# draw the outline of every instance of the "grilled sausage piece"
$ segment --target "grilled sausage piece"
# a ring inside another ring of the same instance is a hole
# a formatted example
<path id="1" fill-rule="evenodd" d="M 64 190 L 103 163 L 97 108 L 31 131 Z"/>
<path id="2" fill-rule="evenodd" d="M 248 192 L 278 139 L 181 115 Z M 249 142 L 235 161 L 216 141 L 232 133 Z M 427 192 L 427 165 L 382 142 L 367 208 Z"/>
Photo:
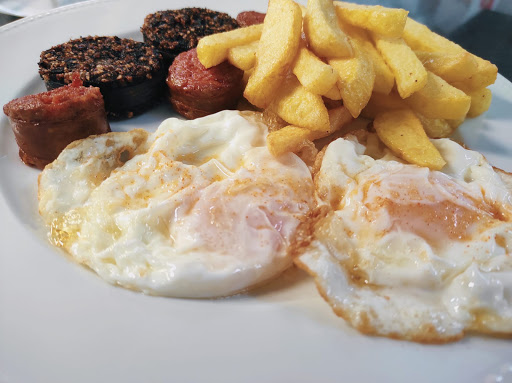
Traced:
<path id="1" fill-rule="evenodd" d="M 243 90 L 243 71 L 235 67 L 226 61 L 214 67 L 207 69 L 199 62 L 196 49 L 192 49 L 177 56 L 170 68 L 167 81 L 170 93 L 170 102 L 177 112 L 188 119 L 193 119 L 215 113 L 225 109 L 235 109 L 239 100 L 242 96 Z"/>
<path id="2" fill-rule="evenodd" d="M 69 85 L 61 87 L 51 91 L 22 97 L 11 101 L 3 107 L 4 113 L 9 117 L 16 141 L 19 147 L 19 156 L 25 164 L 41 169 L 53 161 L 68 144 L 76 140 L 88 137 L 89 135 L 105 133 L 111 131 L 106 115 L 103 99 L 99 88 L 82 86 L 81 82 L 77 79 Z"/>
<path id="3" fill-rule="evenodd" d="M 267 14 L 254 11 L 246 11 L 239 13 L 236 18 L 236 20 L 240 26 L 240 27 L 244 27 L 263 23 L 266 15 Z"/>

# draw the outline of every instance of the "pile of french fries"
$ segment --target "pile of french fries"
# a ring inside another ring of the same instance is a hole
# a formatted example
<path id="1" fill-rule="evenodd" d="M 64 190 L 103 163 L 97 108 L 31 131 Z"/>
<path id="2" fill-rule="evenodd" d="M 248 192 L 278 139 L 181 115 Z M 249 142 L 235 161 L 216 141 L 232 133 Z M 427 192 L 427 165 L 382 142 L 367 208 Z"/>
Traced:
<path id="1" fill-rule="evenodd" d="M 288 151 L 296 152 L 312 141 L 330 135 L 354 119 L 361 117 L 372 119 L 374 128 L 384 144 L 406 161 L 433 169 L 441 169 L 446 163 L 428 138 L 438 138 L 450 136 L 466 117 L 476 117 L 488 109 L 491 102 L 491 92 L 487 87 L 495 82 L 497 75 L 497 66 L 466 51 L 461 47 L 408 17 L 408 11 L 378 6 L 368 6 L 329 0 L 308 0 L 306 8 L 290 0 L 270 0 L 264 23 L 206 37 L 200 40 L 197 50 L 199 59 L 207 69 L 226 60 L 245 71 L 246 87 L 243 95 L 253 106 L 276 113 L 287 125 L 269 134 L 267 140 L 270 151 L 276 156 Z"/>

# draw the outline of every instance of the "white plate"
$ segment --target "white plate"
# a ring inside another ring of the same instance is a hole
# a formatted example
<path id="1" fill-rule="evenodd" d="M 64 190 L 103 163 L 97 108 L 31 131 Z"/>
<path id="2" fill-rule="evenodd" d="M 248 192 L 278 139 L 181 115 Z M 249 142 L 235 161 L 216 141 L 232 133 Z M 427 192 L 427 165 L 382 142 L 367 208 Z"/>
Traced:
<path id="1" fill-rule="evenodd" d="M 294 268 L 270 285 L 249 294 L 220 300 L 186 300 L 150 297 L 108 285 L 91 272 L 75 264 L 47 243 L 37 211 L 36 185 L 38 172 L 21 164 L 7 118 L 1 115 L 0 127 L 0 383 L 69 382 L 349 382 L 497 382 L 504 373 L 511 380 L 512 346 L 510 340 L 470 336 L 458 343 L 441 346 L 429 346 L 364 336 L 345 325 L 319 296 L 310 278 Z M 36 70 L 40 51 L 73 38 L 93 34 L 140 38 L 139 28 L 145 15 L 157 10 L 197 5 L 230 12 L 233 16 L 246 9 L 265 10 L 267 2 L 260 0 L 246 4 L 233 0 L 203 0 L 194 4 L 184 0 L 109 0 L 83 3 L 22 20 L 0 28 L 0 106 L 16 97 L 45 90 Z M 493 87 L 494 97 L 491 108 L 485 116 L 465 123 L 460 132 L 467 145 L 483 152 L 493 164 L 512 171 L 512 85 L 501 76 Z M 116 130 L 126 130 L 136 126 L 152 129 L 172 113 L 169 107 L 163 105 L 147 114 L 112 126 Z"/>

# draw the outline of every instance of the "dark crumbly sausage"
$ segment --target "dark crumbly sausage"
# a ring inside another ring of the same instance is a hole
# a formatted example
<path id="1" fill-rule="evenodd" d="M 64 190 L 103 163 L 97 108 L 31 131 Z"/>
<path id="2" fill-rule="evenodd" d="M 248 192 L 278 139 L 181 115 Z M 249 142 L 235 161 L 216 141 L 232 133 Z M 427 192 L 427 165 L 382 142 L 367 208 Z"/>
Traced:
<path id="1" fill-rule="evenodd" d="M 232 30 L 238 28 L 238 22 L 227 14 L 203 8 L 182 8 L 184 9 L 160 11 L 146 16 L 141 31 L 145 42 L 151 44 L 163 54 L 167 64 L 170 65 L 175 57 L 179 54 L 196 47 L 199 39 L 202 37 L 213 34 Z"/>
<path id="2" fill-rule="evenodd" d="M 157 102 L 161 97 L 165 88 L 164 83 L 166 72 L 161 54 L 150 45 L 130 39 L 124 39 L 113 36 L 90 36 L 73 40 L 53 47 L 41 53 L 39 65 L 39 72 L 48 90 L 71 83 L 72 79 L 72 74 L 78 72 L 83 83 L 87 86 L 99 87 L 105 100 L 105 106 L 109 116 L 115 118 L 130 117 L 144 111 Z"/>
<path id="3" fill-rule="evenodd" d="M 53 161 L 68 144 L 78 139 L 86 138 L 90 135 L 109 132 L 110 128 L 106 116 L 103 99 L 98 87 L 83 87 L 77 78 L 72 84 L 47 92 L 22 97 L 11 101 L 3 107 L 4 112 L 9 118 L 19 149 L 19 154 L 22 161 L 28 165 L 42 169 L 49 163 Z"/>
<path id="4" fill-rule="evenodd" d="M 227 61 L 211 68 L 207 69 L 198 61 L 196 48 L 177 56 L 170 68 L 167 82 L 170 92 L 170 102 L 178 113 L 189 119 L 201 117 L 226 109 L 235 109 L 238 101 L 242 97 L 243 87 L 243 71 L 231 65 Z"/>
<path id="5" fill-rule="evenodd" d="M 239 13 L 236 18 L 236 21 L 239 23 L 240 27 L 244 27 L 263 23 L 266 15 L 267 14 L 254 11 L 246 11 Z"/>

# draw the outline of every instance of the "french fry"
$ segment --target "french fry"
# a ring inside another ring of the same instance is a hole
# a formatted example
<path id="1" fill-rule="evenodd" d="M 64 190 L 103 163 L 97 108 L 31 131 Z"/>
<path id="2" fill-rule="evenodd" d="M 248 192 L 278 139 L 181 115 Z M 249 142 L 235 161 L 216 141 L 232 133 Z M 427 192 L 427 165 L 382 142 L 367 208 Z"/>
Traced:
<path id="1" fill-rule="evenodd" d="M 467 116 L 473 118 L 478 116 L 482 114 L 489 109 L 492 99 L 492 92 L 487 88 L 483 88 L 469 93 L 468 94 L 471 98 L 471 104 Z"/>
<path id="2" fill-rule="evenodd" d="M 355 26 L 363 28 L 387 37 L 401 37 L 407 19 L 408 11 L 402 9 L 388 8 L 380 6 L 373 6 L 361 5 L 339 1 L 334 2 L 337 15 L 340 20 L 344 23 L 348 23 Z"/>
<path id="3" fill-rule="evenodd" d="M 443 119 L 434 119 L 428 118 L 424 116 L 417 112 L 416 115 L 420 121 L 422 125 L 427 136 L 431 138 L 443 138 L 448 137 L 452 134 L 455 129 L 452 126 L 447 120 Z"/>
<path id="4" fill-rule="evenodd" d="M 302 15 L 300 7 L 293 0 L 270 0 L 264 23 L 261 37 L 258 46 L 256 63 L 253 74 L 249 78 L 244 94 L 245 98 L 254 105 L 261 108 L 265 108 L 270 104 L 294 60 L 299 47 L 302 28 Z"/>
<path id="5" fill-rule="evenodd" d="M 497 77 L 498 70 L 496 66 L 487 60 L 485 60 L 477 56 L 471 55 L 477 63 L 477 68 L 476 72 L 472 74 L 469 78 L 461 81 L 453 81 L 451 84 L 457 88 L 462 90 L 465 92 L 469 92 L 476 91 L 483 88 L 487 87 L 491 85 L 496 81 Z"/>
<path id="6" fill-rule="evenodd" d="M 407 18 L 402 37 L 409 46 L 415 51 L 438 52 L 443 52 L 453 54 L 462 53 L 466 52 L 461 46 L 432 31 L 426 26 L 410 18 Z"/>
<path id="7" fill-rule="evenodd" d="M 284 120 L 290 124 L 314 130 L 327 132 L 329 129 L 329 117 L 327 109 L 324 104 L 321 96 L 310 92 L 300 84 L 296 77 L 292 75 L 287 78 L 281 85 L 276 94 L 274 99 L 269 108 L 280 116 Z"/>
<path id="8" fill-rule="evenodd" d="M 452 86 L 435 74 L 428 72 L 428 77 L 427 84 L 420 90 L 405 99 L 406 103 L 414 110 L 429 118 L 454 119 L 459 119 L 465 117 L 469 109 L 471 101 L 471 97 L 458 89 Z"/>
<path id="9" fill-rule="evenodd" d="M 332 59 L 327 62 L 338 72 L 338 79 L 337 84 L 343 100 L 343 102 L 354 118 L 358 117 L 361 111 L 367 104 L 371 96 L 375 80 L 375 72 L 371 61 L 360 45 L 357 40 L 353 40 L 354 57 L 346 59 Z"/>
<path id="10" fill-rule="evenodd" d="M 269 133 L 267 137 L 267 146 L 271 154 L 276 157 L 288 152 L 296 152 L 302 148 L 307 140 L 311 141 L 310 137 L 312 132 L 309 129 L 292 125 L 288 125 L 278 130 Z"/>
<path id="11" fill-rule="evenodd" d="M 329 92 L 337 82 L 337 74 L 332 68 L 317 57 L 305 47 L 300 47 L 297 57 L 293 65 L 292 71 L 304 87 L 313 93 L 323 95 Z"/>
<path id="12" fill-rule="evenodd" d="M 330 124 L 328 131 L 313 131 L 306 128 L 290 125 L 286 126 L 281 129 L 271 132 L 267 137 L 267 145 L 272 155 L 278 156 L 287 152 L 298 152 L 303 146 L 304 148 L 306 142 L 326 137 L 341 129 L 353 120 L 353 118 L 345 107 L 342 106 L 328 111 Z"/>
<path id="13" fill-rule="evenodd" d="M 256 60 L 256 53 L 259 42 L 258 40 L 251 43 L 230 48 L 228 52 L 228 56 L 227 58 L 230 63 L 236 67 L 245 71 L 246 71 L 254 67 Z"/>
<path id="14" fill-rule="evenodd" d="M 498 71 L 496 66 L 488 61 L 469 53 L 457 44 L 437 34 L 424 25 L 408 18 L 404 30 L 403 37 L 407 44 L 413 49 L 417 51 L 438 52 L 442 52 L 450 54 L 463 54 L 463 59 L 470 62 L 462 65 L 469 69 L 463 73 L 465 78 L 459 81 L 449 81 L 453 86 L 464 91 L 473 91 L 484 88 L 492 84 L 496 81 Z M 476 68 L 475 72 L 471 73 L 470 68 Z"/>
<path id="15" fill-rule="evenodd" d="M 334 85 L 328 92 L 323 95 L 325 97 L 331 100 L 337 101 L 342 99 L 341 93 L 337 85 Z"/>
<path id="16" fill-rule="evenodd" d="M 426 69 L 437 75 L 450 83 L 454 81 L 464 81 L 473 75 L 477 70 L 477 61 L 470 58 L 471 54 L 467 52 L 450 53 L 440 52 L 415 51 L 415 53 Z"/>
<path id="17" fill-rule="evenodd" d="M 403 109 L 409 109 L 409 106 L 407 104 L 397 93 L 393 92 L 387 95 L 382 94 L 374 92 L 365 108 L 363 110 L 361 114 L 363 117 L 373 119 L 379 114 L 388 111 Z"/>
<path id="18" fill-rule="evenodd" d="M 420 121 L 414 113 L 410 110 L 398 110 L 383 113 L 376 116 L 373 125 L 379 137 L 385 145 L 399 157 L 411 163 L 428 167 L 434 170 L 440 170 L 446 163 L 437 149 L 430 141 L 426 134 Z"/>
<path id="19" fill-rule="evenodd" d="M 421 62 L 416 56 L 409 46 L 400 38 L 387 38 L 379 35 L 373 34 L 373 38 L 377 48 L 394 75 L 398 91 L 401 97 L 405 98 L 423 88 L 427 82 L 427 72 Z"/>
<path id="20" fill-rule="evenodd" d="M 408 17 L 402 37 L 405 41 L 413 50 L 417 51 L 446 53 L 452 55 L 460 55 L 461 60 L 467 61 L 467 63 L 459 63 L 458 66 L 466 68 L 463 76 L 468 77 L 473 75 L 471 69 L 477 70 L 478 66 L 478 57 L 470 54 L 459 45 L 432 31 L 426 26 Z"/>
<path id="21" fill-rule="evenodd" d="M 304 31 L 310 48 L 318 57 L 335 58 L 350 57 L 352 54 L 352 48 L 349 39 L 339 26 L 338 21 L 332 0 L 308 0 L 307 9 L 303 24 Z"/>
<path id="22" fill-rule="evenodd" d="M 263 29 L 263 24 L 259 24 L 207 36 L 200 39 L 197 48 L 198 59 L 205 68 L 209 68 L 217 65 L 228 59 L 228 53 L 231 48 L 250 43 L 259 40 Z"/>

